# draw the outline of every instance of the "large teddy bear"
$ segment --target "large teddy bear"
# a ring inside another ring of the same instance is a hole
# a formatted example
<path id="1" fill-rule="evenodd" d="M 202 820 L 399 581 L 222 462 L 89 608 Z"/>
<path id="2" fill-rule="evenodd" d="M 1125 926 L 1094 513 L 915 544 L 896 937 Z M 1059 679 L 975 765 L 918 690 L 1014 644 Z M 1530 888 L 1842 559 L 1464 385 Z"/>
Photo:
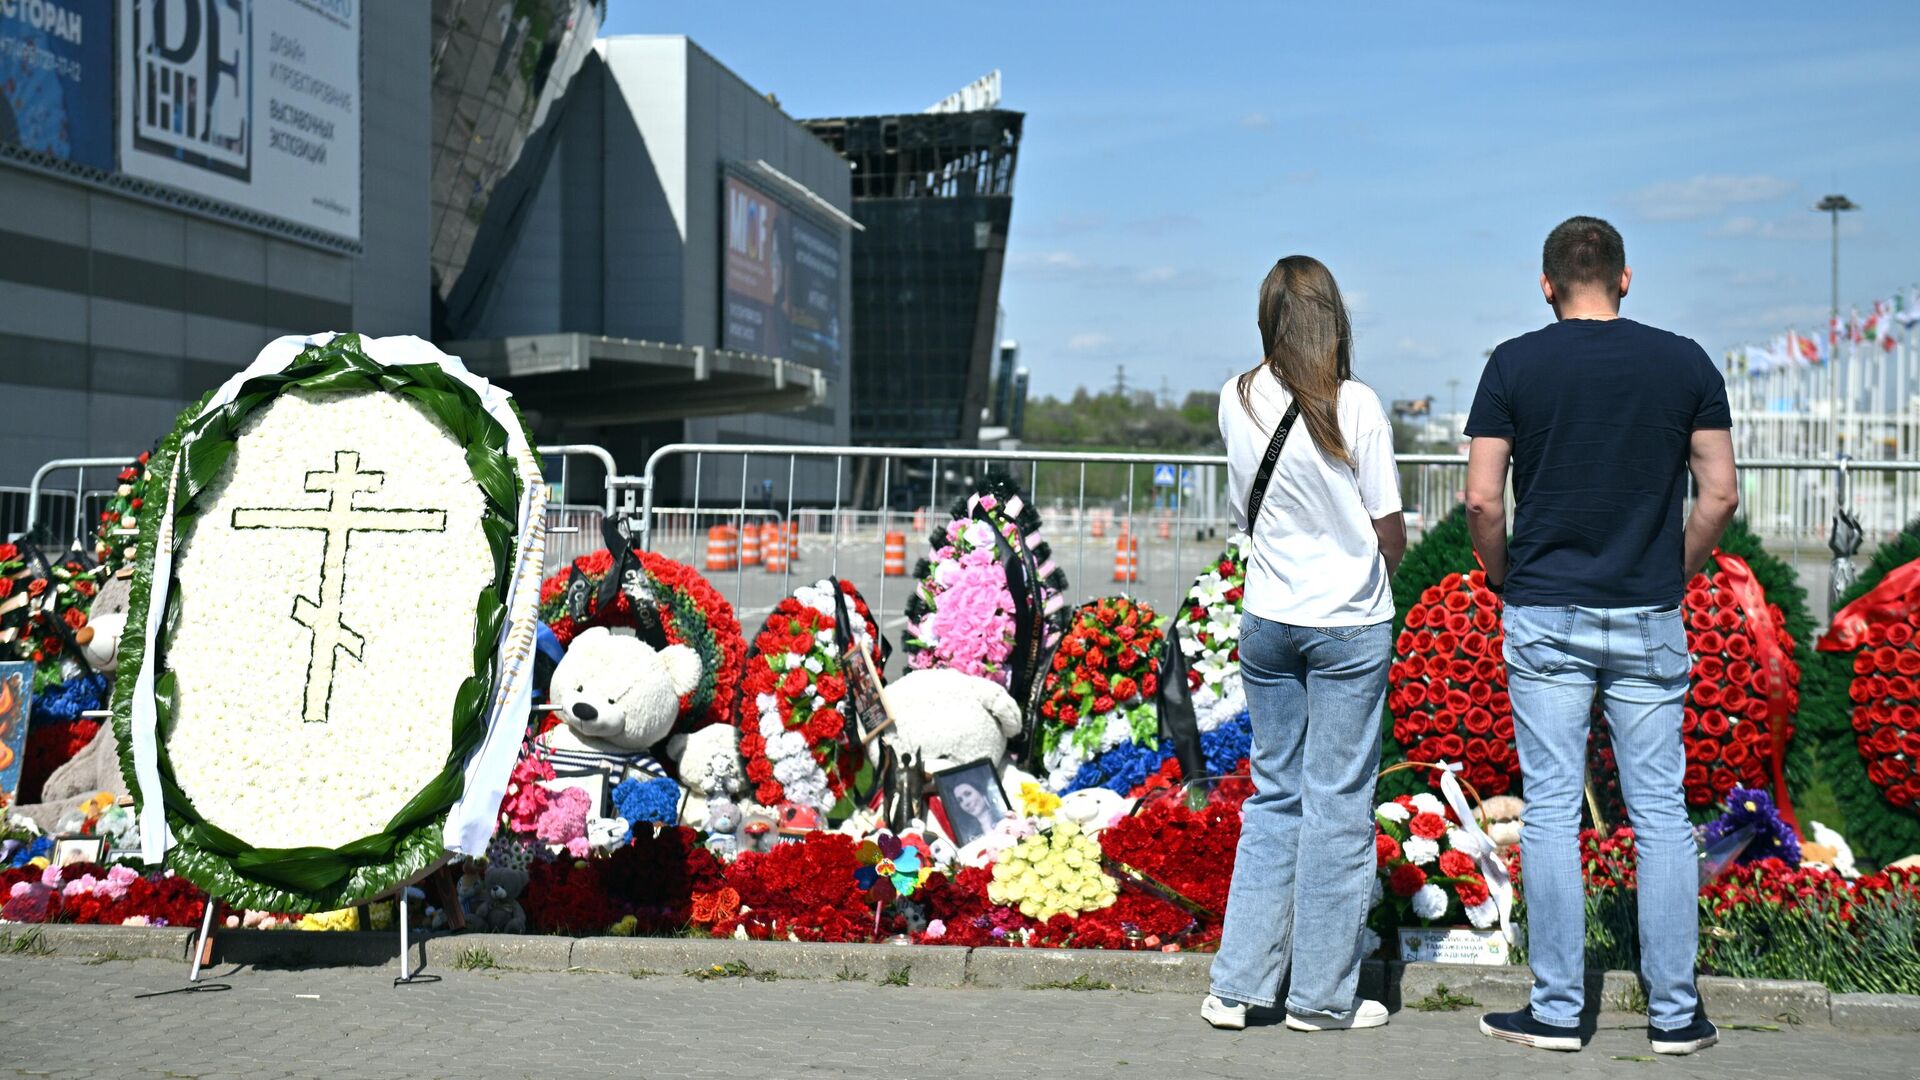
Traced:
<path id="1" fill-rule="evenodd" d="M 666 738 L 678 718 L 681 698 L 697 686 L 704 670 L 698 652 L 678 643 L 656 651 L 630 630 L 592 627 L 575 637 L 552 675 L 550 698 L 563 723 L 541 737 L 557 776 L 545 785 L 556 790 L 574 786 L 586 790 L 594 802 L 589 808 L 589 826 L 604 813 L 607 792 L 629 777 L 646 782 L 665 775 L 650 750 Z"/>
<path id="2" fill-rule="evenodd" d="M 883 691 L 894 725 L 894 747 L 918 761 L 923 771 L 929 775 L 987 758 L 1003 771 L 1003 785 L 1009 792 L 1019 792 L 1021 783 L 1034 778 L 1007 764 L 1007 743 L 1022 730 L 1022 712 L 1013 697 L 997 682 L 947 669 L 928 669 L 911 672 L 887 685 Z"/>

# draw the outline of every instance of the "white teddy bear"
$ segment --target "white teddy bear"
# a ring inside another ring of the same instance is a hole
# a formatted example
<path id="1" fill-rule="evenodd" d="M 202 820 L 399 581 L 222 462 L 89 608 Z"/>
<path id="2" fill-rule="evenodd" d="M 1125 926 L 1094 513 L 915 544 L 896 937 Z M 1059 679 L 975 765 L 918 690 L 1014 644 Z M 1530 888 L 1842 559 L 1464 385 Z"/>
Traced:
<path id="1" fill-rule="evenodd" d="M 725 800 L 730 802 L 746 788 L 746 782 L 739 752 L 739 729 L 729 724 L 713 724 L 689 734 L 671 736 L 666 748 L 669 757 L 676 761 L 680 783 L 688 791 L 682 810 L 681 825 L 712 831 L 709 819 L 709 802 Z"/>
<path id="2" fill-rule="evenodd" d="M 556 773 L 556 780 L 544 782 L 549 788 L 581 787 L 594 799 L 590 818 L 600 817 L 608 790 L 630 775 L 648 780 L 665 774 L 648 752 L 668 735 L 679 715 L 681 697 L 697 686 L 704 670 L 697 651 L 678 643 L 656 651 L 630 630 L 593 627 L 576 636 L 551 676 L 551 700 L 563 723 L 542 737 Z"/>
<path id="3" fill-rule="evenodd" d="M 928 669 L 910 673 L 887 685 L 883 692 L 894 722 L 894 745 L 916 759 L 928 775 L 987 758 L 1003 771 L 1003 788 L 1013 793 L 1033 777 L 1007 765 L 1007 745 L 1022 729 L 1022 711 L 1008 691 L 994 681 L 946 669 Z M 869 751 L 877 754 L 877 741 Z"/>

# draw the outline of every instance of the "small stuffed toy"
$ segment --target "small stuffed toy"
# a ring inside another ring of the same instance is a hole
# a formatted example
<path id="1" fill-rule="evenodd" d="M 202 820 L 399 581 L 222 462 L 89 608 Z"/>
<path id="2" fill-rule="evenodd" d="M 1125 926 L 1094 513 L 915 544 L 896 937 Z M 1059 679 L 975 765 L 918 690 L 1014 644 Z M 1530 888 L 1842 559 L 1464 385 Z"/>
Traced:
<path id="1" fill-rule="evenodd" d="M 541 737 L 557 776 L 544 784 L 552 789 L 579 787 L 593 795 L 588 817 L 602 817 L 609 790 L 631 776 L 647 781 L 665 774 L 649 751 L 667 737 L 678 717 L 682 696 L 697 687 L 703 671 L 699 654 L 686 645 L 671 645 L 657 651 L 629 630 L 592 627 L 575 637 L 553 673 L 550 697 L 563 723 Z"/>
<path id="2" fill-rule="evenodd" d="M 744 822 L 744 814 L 740 806 L 726 796 L 712 798 L 707 801 L 707 815 L 705 821 L 693 827 L 702 829 L 709 834 L 705 844 L 709 851 L 724 860 L 731 860 L 740 851 L 740 839 L 738 834 Z"/>
<path id="3" fill-rule="evenodd" d="M 740 795 L 746 785 L 739 749 L 739 729 L 730 724 L 715 724 L 686 735 L 675 735 L 667 741 L 667 755 L 677 763 L 678 776 L 687 793 L 679 824 L 689 827 L 714 831 L 708 824 L 710 804 L 717 800 L 730 800 Z"/>
<path id="4" fill-rule="evenodd" d="M 527 917 L 519 899 L 529 881 L 528 872 L 501 867 L 490 867 L 485 871 L 483 890 L 476 905 L 472 922 L 474 928 L 485 932 L 517 934 L 526 932 Z"/>
<path id="5" fill-rule="evenodd" d="M 1485 831 L 1499 849 L 1506 850 L 1519 846 L 1525 804 L 1520 798 L 1513 796 L 1495 796 L 1484 801 L 1480 808 L 1486 820 Z"/>

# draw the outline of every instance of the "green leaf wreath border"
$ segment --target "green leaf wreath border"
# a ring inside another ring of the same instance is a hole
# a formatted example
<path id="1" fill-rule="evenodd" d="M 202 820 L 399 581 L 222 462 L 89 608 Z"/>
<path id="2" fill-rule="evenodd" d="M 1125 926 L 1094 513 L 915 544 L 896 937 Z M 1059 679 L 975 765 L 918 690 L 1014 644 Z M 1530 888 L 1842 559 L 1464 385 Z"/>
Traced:
<path id="1" fill-rule="evenodd" d="M 306 349 L 283 371 L 248 379 L 228 404 L 200 416 L 209 396 L 182 414 L 151 460 L 143 500 L 151 510 L 140 519 L 139 559 L 131 581 L 128 626 L 144 626 L 152 601 L 153 559 L 176 460 L 181 471 L 172 516 L 176 538 L 184 542 L 198 514 L 196 502 L 233 454 L 238 431 L 249 415 L 291 389 L 325 392 L 380 391 L 407 396 L 422 404 L 464 448 L 467 464 L 483 495 L 481 525 L 494 561 L 494 577 L 475 600 L 473 671 L 455 695 L 451 748 L 442 770 L 390 819 L 384 830 L 338 847 L 256 848 L 205 820 L 175 780 L 165 737 L 155 739 L 165 815 L 177 841 L 169 854 L 171 868 L 210 895 L 250 909 L 305 913 L 345 908 L 390 890 L 426 872 L 441 858 L 444 815 L 464 790 L 464 762 L 484 736 L 483 713 L 495 690 L 495 643 L 506 618 L 504 603 L 512 571 L 521 483 L 507 456 L 507 430 L 485 410 L 476 392 L 435 364 L 385 366 L 366 356 L 358 334 L 344 334 Z M 111 720 L 120 743 L 121 772 L 137 799 L 144 798 L 134 767 L 131 733 L 133 689 L 146 657 L 142 634 L 122 638 Z M 161 733 L 171 728 L 174 681 L 170 671 L 155 679 L 155 701 Z M 162 666 L 179 612 L 179 585 L 174 582 L 156 648 Z"/>
<path id="2" fill-rule="evenodd" d="M 1881 865 L 1920 851 L 1920 813 L 1892 805 L 1868 776 L 1851 723 L 1852 704 L 1849 696 L 1856 650 L 1840 653 L 1820 652 L 1803 667 L 1802 728 L 1815 739 L 1820 772 L 1827 780 L 1845 817 L 1845 835 L 1857 854 Z M 1915 520 L 1877 549 L 1856 583 L 1838 598 L 1837 607 L 1844 607 L 1879 584 L 1892 570 L 1920 558 L 1920 519 Z M 1817 675 L 1818 685 L 1810 688 L 1806 680 Z"/>

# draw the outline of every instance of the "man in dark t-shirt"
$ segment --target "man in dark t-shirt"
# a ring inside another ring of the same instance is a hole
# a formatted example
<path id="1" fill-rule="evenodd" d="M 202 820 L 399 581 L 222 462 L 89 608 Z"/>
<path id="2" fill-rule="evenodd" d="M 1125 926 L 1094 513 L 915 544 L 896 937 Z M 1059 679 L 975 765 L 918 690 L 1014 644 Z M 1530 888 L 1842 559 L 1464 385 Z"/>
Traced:
<path id="1" fill-rule="evenodd" d="M 1533 990 L 1530 1010 L 1485 1015 L 1480 1026 L 1489 1035 L 1545 1049 L 1578 1050 L 1584 983 L 1584 894 L 1577 840 L 1590 716 L 1596 690 L 1603 705 L 1636 838 L 1642 971 L 1648 989 L 1649 1037 L 1655 1052 L 1684 1055 L 1712 1044 L 1718 1035 L 1700 1007 L 1693 974 L 1697 935 L 1697 856 L 1683 798 L 1684 751 L 1681 732 L 1690 665 L 1680 606 L 1686 581 L 1700 571 L 1738 505 L 1725 383 L 1698 343 L 1618 316 L 1632 279 L 1619 233 L 1599 218 L 1575 217 L 1559 225 L 1545 242 L 1541 290 L 1557 321 L 1498 346 L 1487 363 L 1468 420 L 1467 518 L 1491 587 L 1504 594 L 1505 655 L 1527 806 L 1523 838 Z M 1506 537 L 1505 490 L 1511 461 L 1515 501 L 1513 537 Z M 1699 485 L 1694 511 L 1682 524 L 1688 473 Z"/>

